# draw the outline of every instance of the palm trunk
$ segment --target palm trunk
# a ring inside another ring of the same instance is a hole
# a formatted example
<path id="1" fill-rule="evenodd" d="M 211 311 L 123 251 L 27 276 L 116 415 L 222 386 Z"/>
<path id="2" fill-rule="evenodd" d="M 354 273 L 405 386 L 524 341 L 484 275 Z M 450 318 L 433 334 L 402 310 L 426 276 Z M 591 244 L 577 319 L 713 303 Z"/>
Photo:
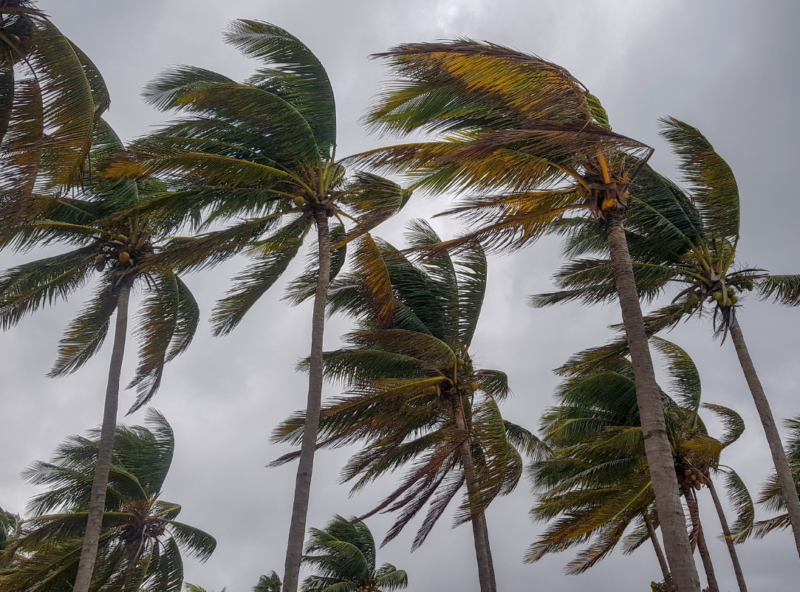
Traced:
<path id="1" fill-rule="evenodd" d="M 702 524 L 700 520 L 699 512 L 697 502 L 694 491 L 691 487 L 686 486 L 684 489 L 684 496 L 687 502 L 693 524 L 696 525 L 697 533 L 697 545 L 704 567 L 707 578 L 709 592 L 719 592 L 719 588 L 715 575 L 713 565 L 705 540 Z"/>
<path id="2" fill-rule="evenodd" d="M 325 321 L 325 313 L 330 276 L 331 255 L 329 226 L 326 210 L 318 209 L 315 213 L 318 236 L 319 253 L 318 276 L 314 302 L 312 326 L 312 338 L 309 373 L 309 385 L 303 436 L 297 473 L 291 522 L 285 562 L 283 592 L 297 592 L 308 509 L 313 466 L 320 416 L 323 379 L 323 341 Z"/>
<path id="3" fill-rule="evenodd" d="M 708 483 L 708 488 L 710 492 L 719 517 L 725 540 L 731 557 L 740 592 L 747 592 L 747 589 L 743 574 L 736 550 L 732 540 L 731 535 L 727 521 L 713 482 L 709 478 Z"/>
<path id="4" fill-rule="evenodd" d="M 800 554 L 800 501 L 789 464 L 767 399 L 745 342 L 738 320 L 737 318 L 730 326 L 730 332 L 739 360 L 752 395 L 763 426 L 770 449 L 790 521 L 798 554 Z"/>
<path id="5" fill-rule="evenodd" d="M 126 340 L 129 298 L 131 289 L 131 280 L 123 279 L 118 298 L 114 340 L 109 371 L 97 463 L 93 483 L 86 530 L 73 592 L 88 592 L 90 587 L 99 546 L 109 474 L 111 466 L 119 398 L 120 378 Z"/>
<path id="6" fill-rule="evenodd" d="M 461 457 L 464 468 L 465 478 L 470 507 L 474 541 L 478 566 L 480 587 L 481 592 L 496 592 L 496 585 L 493 575 L 493 569 L 488 540 L 488 533 L 483 509 L 480 505 L 480 495 L 474 463 L 470 446 L 469 435 L 465 414 L 460 400 L 453 400 L 453 411 L 458 429 L 464 433 L 465 437 L 461 445 Z"/>
<path id="7" fill-rule="evenodd" d="M 483 526 L 482 527 L 486 536 L 485 541 L 488 557 L 490 579 L 494 583 L 496 591 L 496 577 L 494 569 L 493 560 L 488 532 L 488 528 L 486 520 L 485 512 L 481 513 L 479 518 L 482 522 Z"/>
<path id="8" fill-rule="evenodd" d="M 661 569 L 666 592 L 673 592 L 671 577 L 668 565 L 662 549 L 657 537 L 655 529 L 651 521 L 646 512 L 642 512 L 643 519 L 647 528 L 651 540 Z"/>
<path id="9" fill-rule="evenodd" d="M 644 438 L 646 454 L 668 561 L 674 585 L 681 592 L 700 592 L 700 583 L 688 538 L 671 449 L 668 437 L 643 318 L 634 279 L 633 271 L 620 212 L 611 212 L 608 218 L 607 231 L 610 254 L 618 292 L 623 322 L 629 346 L 634 372 L 637 401 Z"/>

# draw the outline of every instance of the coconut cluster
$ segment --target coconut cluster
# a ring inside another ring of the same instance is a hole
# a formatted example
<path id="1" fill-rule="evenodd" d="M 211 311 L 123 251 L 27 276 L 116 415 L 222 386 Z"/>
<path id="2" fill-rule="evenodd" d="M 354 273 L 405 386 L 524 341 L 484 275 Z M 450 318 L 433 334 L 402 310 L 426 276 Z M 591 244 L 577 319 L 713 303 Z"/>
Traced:
<path id="1" fill-rule="evenodd" d="M 103 253 L 97 255 L 95 259 L 95 270 L 102 272 L 110 260 L 116 263 L 116 268 L 125 268 L 132 267 L 141 260 L 148 254 L 153 254 L 153 249 L 152 244 L 148 241 L 148 237 L 144 236 L 136 240 L 122 234 L 120 234 L 113 239 L 104 241 L 106 249 Z"/>
<path id="2" fill-rule="evenodd" d="M 687 312 L 691 312 L 701 306 L 703 302 L 707 302 L 711 304 L 716 304 L 721 307 L 726 307 L 735 306 L 739 300 L 739 294 L 745 291 L 751 291 L 754 287 L 754 283 L 752 278 L 743 276 L 732 276 L 725 281 L 719 280 L 714 283 L 710 287 L 704 283 L 699 285 L 695 289 L 688 291 L 684 304 L 684 308 Z M 687 276 L 686 282 L 695 282 L 694 278 Z"/>
<path id="3" fill-rule="evenodd" d="M 686 468 L 682 474 L 678 473 L 678 481 L 680 486 L 691 486 L 700 491 L 702 485 L 708 485 L 709 481 L 707 476 L 703 472 L 696 468 Z"/>
<path id="4" fill-rule="evenodd" d="M 380 592 L 378 588 L 373 584 L 361 584 L 360 586 L 359 584 L 358 592 Z"/>

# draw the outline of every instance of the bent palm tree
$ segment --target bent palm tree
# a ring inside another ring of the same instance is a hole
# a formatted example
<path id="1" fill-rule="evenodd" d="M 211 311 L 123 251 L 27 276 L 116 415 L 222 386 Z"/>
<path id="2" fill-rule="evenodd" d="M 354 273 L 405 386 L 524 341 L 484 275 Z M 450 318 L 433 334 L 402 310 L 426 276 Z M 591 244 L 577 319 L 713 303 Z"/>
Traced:
<path id="1" fill-rule="evenodd" d="M 676 583 L 683 592 L 699 592 L 699 581 L 691 556 L 648 344 L 623 227 L 624 214 L 632 198 L 631 183 L 652 152 L 648 146 L 610 131 L 606 111 L 579 81 L 558 65 L 496 45 L 465 41 L 402 45 L 384 54 L 400 79 L 388 90 L 366 119 L 374 128 L 388 132 L 407 133 L 418 131 L 437 133 L 435 141 L 389 147 L 362 154 L 359 160 L 384 170 L 406 171 L 417 178 L 416 186 L 435 192 L 452 189 L 476 193 L 448 212 L 465 219 L 471 228 L 464 236 L 436 248 L 456 249 L 476 238 L 493 250 L 515 251 L 530 244 L 565 216 L 589 212 L 603 222 L 604 241 L 610 249 L 623 319 L 636 371 L 637 395 L 667 554 Z"/>
<path id="2" fill-rule="evenodd" d="M 336 159 L 336 124 L 334 96 L 327 73 L 317 57 L 299 40 L 277 26 L 258 21 L 240 20 L 229 25 L 225 40 L 264 66 L 243 84 L 204 69 L 184 66 L 161 75 L 144 90 L 147 101 L 159 108 L 187 114 L 134 146 L 136 161 L 117 165 L 116 176 L 156 175 L 168 180 L 171 186 L 152 206 L 177 229 L 188 222 L 206 231 L 212 224 L 237 221 L 225 229 L 178 241 L 168 260 L 183 269 L 208 267 L 247 249 L 255 263 L 236 277 L 234 287 L 218 305 L 211 319 L 215 335 L 230 333 L 265 292 L 276 282 L 298 253 L 312 226 L 316 224 L 317 250 L 315 260 L 295 283 L 295 303 L 314 297 L 306 431 L 297 476 L 284 575 L 284 591 L 297 591 L 312 473 L 322 386 L 322 349 L 328 284 L 345 262 L 344 244 L 395 214 L 408 200 L 411 193 L 376 175 L 358 174 L 347 178 L 344 166 Z M 328 218 L 337 218 L 332 228 Z"/>
<path id="3" fill-rule="evenodd" d="M 311 529 L 303 560 L 315 573 L 304 580 L 301 588 L 303 592 L 334 592 L 341 590 L 364 592 L 384 592 L 406 588 L 408 584 L 407 573 L 387 563 L 377 568 L 375 542 L 367 525 L 354 518 L 349 520 L 337 515 L 323 530 Z"/>
<path id="4" fill-rule="evenodd" d="M 482 591 L 496 590 L 484 510 L 496 496 L 512 492 L 522 473 L 522 459 L 517 447 L 532 455 L 545 451 L 533 434 L 502 419 L 497 403 L 510 393 L 504 372 L 475 368 L 469 350 L 483 304 L 487 271 L 485 255 L 477 243 L 465 247 L 457 259 L 444 253 L 417 266 L 388 244 L 365 235 L 359 243 L 354 272 L 337 280 L 332 286 L 331 310 L 347 312 L 359 319 L 359 330 L 344 337 L 352 346 L 324 354 L 325 373 L 330 379 L 342 381 L 348 388 L 347 395 L 324 406 L 320 426 L 323 448 L 363 442 L 365 447 L 353 457 L 343 471 L 344 481 L 356 480 L 354 492 L 380 476 L 413 462 L 401 485 L 364 518 L 380 511 L 401 511 L 383 544 L 394 538 L 430 502 L 429 511 L 414 541 L 413 550 L 420 546 L 454 497 L 466 485 L 467 497 L 456 515 L 456 525 L 471 520 Z M 438 244 L 441 240 L 425 221 L 415 221 L 410 224 L 409 240 L 414 248 Z M 277 427 L 274 440 L 298 443 L 303 431 L 302 412 Z M 294 453 L 276 460 L 277 464 L 297 457 Z"/>
<path id="5" fill-rule="evenodd" d="M 176 520 L 182 507 L 160 499 L 161 490 L 173 458 L 174 436 L 170 425 L 160 413 L 150 410 L 145 419 L 146 426 L 117 426 L 109 485 L 103 516 L 103 525 L 98 552 L 99 561 L 91 589 L 112 592 L 130 592 L 142 589 L 179 592 L 183 584 L 183 553 L 204 561 L 214 552 L 216 542 L 209 534 Z M 34 516 L 24 523 L 22 531 L 11 543 L 8 551 L 21 553 L 28 558 L 20 567 L 0 577 L 0 588 L 9 591 L 37 590 L 58 592 L 70 588 L 78 570 L 89 508 L 93 498 L 92 484 L 101 445 L 101 432 L 95 429 L 88 437 L 72 437 L 59 446 L 51 463 L 37 462 L 24 474 L 31 484 L 49 486 L 49 491 L 36 496 L 29 505 Z"/>
<path id="6" fill-rule="evenodd" d="M 655 531 L 659 517 L 651 511 L 654 497 L 643 444 L 638 412 L 635 403 L 635 381 L 631 362 L 622 356 L 606 358 L 602 364 L 586 368 L 585 362 L 586 351 L 570 360 L 559 372 L 566 377 L 556 395 L 560 405 L 549 410 L 542 419 L 546 442 L 553 450 L 554 455 L 531 466 L 532 479 L 541 492 L 533 515 L 541 521 L 558 518 L 529 550 L 526 561 L 537 561 L 546 554 L 565 550 L 591 540 L 592 544 L 568 565 L 568 573 L 582 573 L 608 555 L 623 538 L 627 529 L 635 523 L 637 529 L 626 538 L 625 552 L 629 554 L 649 539 L 656 545 Z M 700 377 L 690 357 L 675 344 L 654 337 L 651 345 L 665 357 L 673 399 L 664 393 L 662 399 L 669 437 L 674 453 L 674 467 L 689 507 L 693 525 L 692 542 L 699 546 L 712 591 L 716 585 L 697 510 L 695 493 L 704 483 L 716 498 L 710 473 L 722 470 L 719 463 L 721 452 L 740 437 L 745 426 L 738 414 L 723 406 L 701 403 Z M 699 413 L 701 407 L 713 411 L 723 422 L 726 431 L 719 440 L 709 436 Z M 747 591 L 737 557 L 728 536 L 729 549 L 741 590 Z M 724 533 L 730 534 L 721 506 L 715 502 Z M 727 481 L 739 478 L 731 469 L 725 469 Z M 669 581 L 670 573 L 662 563 L 665 581 Z"/>
<path id="7" fill-rule="evenodd" d="M 763 426 L 783 493 L 797 548 L 800 554 L 800 502 L 772 412 L 746 345 L 737 316 L 739 296 L 754 289 L 764 298 L 791 306 L 800 305 L 800 276 L 773 276 L 760 269 L 745 268 L 736 261 L 740 222 L 739 193 L 732 170 L 698 129 L 676 119 L 662 119 L 662 134 L 670 143 L 678 156 L 684 179 L 691 188 L 691 202 L 681 195 L 681 190 L 662 178 L 653 177 L 648 187 L 642 189 L 642 206 L 629 214 L 636 235 L 631 239 L 638 246 L 633 250 L 634 270 L 640 293 L 647 298 L 653 298 L 675 284 L 679 290 L 671 305 L 659 309 L 645 319 L 649 335 L 673 327 L 682 320 L 694 315 L 713 318 L 715 333 L 725 335 L 729 331 Z M 574 299 L 588 303 L 611 300 L 616 297 L 611 261 L 600 258 L 580 258 L 564 266 L 556 275 L 557 284 L 566 290 L 534 297 L 533 305 L 543 306 Z M 572 254 L 598 252 L 597 233 L 592 228 L 571 229 L 570 248 Z M 655 216 L 663 220 L 654 236 L 647 236 Z"/>
<path id="8" fill-rule="evenodd" d="M 30 0 L 0 0 L 0 171 L 0 226 L 16 222 L 34 215 L 34 193 L 41 190 L 80 184 L 96 121 L 109 106 L 109 96 L 101 75 L 89 58 L 57 29 Z"/>
<path id="9" fill-rule="evenodd" d="M 24 249 L 44 244 L 65 244 L 71 251 L 11 268 L 0 274 L 0 327 L 5 330 L 17 324 L 24 316 L 71 294 L 89 282 L 94 270 L 101 278 L 94 294 L 78 317 L 70 323 L 59 346 L 59 355 L 49 376 L 58 377 L 75 372 L 100 350 L 116 311 L 115 333 L 104 405 L 100 448 L 81 564 L 75 592 L 88 592 L 96 559 L 118 410 L 120 378 L 128 323 L 129 298 L 134 285 L 141 285 L 147 295 L 142 305 L 136 332 L 140 342 L 139 366 L 130 386 L 136 386 L 138 395 L 131 412 L 145 405 L 159 389 L 165 364 L 185 350 L 193 338 L 199 318 L 199 310 L 192 294 L 170 267 L 151 264 L 150 260 L 162 249 L 163 230 L 152 218 L 127 212 L 147 201 L 152 182 L 108 181 L 102 179 L 103 163 L 119 155 L 124 149 L 114 132 L 101 120 L 96 127 L 92 159 L 95 164 L 92 178 L 87 177 L 81 199 L 39 196 L 35 204 L 37 218 L 0 229 L 0 241 Z"/>

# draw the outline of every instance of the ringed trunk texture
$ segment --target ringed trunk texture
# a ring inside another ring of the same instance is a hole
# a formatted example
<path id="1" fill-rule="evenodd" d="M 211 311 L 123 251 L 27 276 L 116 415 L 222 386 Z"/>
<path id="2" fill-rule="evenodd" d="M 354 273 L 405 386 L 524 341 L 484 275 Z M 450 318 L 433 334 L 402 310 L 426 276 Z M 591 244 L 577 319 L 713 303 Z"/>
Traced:
<path id="1" fill-rule="evenodd" d="M 673 588 L 668 564 L 656 534 L 655 529 L 651 521 L 646 512 L 643 512 L 642 515 L 649 534 L 661 569 L 666 592 L 673 592 Z"/>
<path id="2" fill-rule="evenodd" d="M 90 587 L 98 551 L 99 540 L 101 533 L 108 481 L 112 458 L 119 398 L 120 378 L 126 339 L 131 280 L 125 279 L 122 284 L 118 298 L 114 340 L 109 370 L 97 464 L 93 482 L 86 529 L 75 583 L 73 588 L 74 592 L 88 592 Z"/>
<path id="3" fill-rule="evenodd" d="M 684 487 L 684 494 L 690 513 L 693 525 L 696 525 L 697 533 L 697 547 L 701 556 L 707 578 L 709 592 L 719 592 L 719 588 L 717 583 L 711 558 L 705 540 L 702 524 L 700 519 L 696 496 L 694 494 L 694 490 L 688 487 Z"/>
<path id="4" fill-rule="evenodd" d="M 724 513 L 723 508 L 712 481 L 708 479 L 708 488 L 710 492 L 719 517 L 725 541 L 727 545 L 731 558 L 740 592 L 747 592 L 747 589 L 742 570 L 735 547 L 732 540 L 730 530 Z"/>
<path id="5" fill-rule="evenodd" d="M 679 592 L 700 592 L 700 583 L 688 538 L 671 449 L 668 437 L 642 313 L 634 279 L 633 270 L 622 223 L 622 212 L 615 211 L 608 215 L 607 232 L 612 264 L 618 292 L 623 321 L 634 371 L 637 401 L 644 438 L 646 455 L 656 500 L 656 505 L 673 583 Z"/>
<path id="6" fill-rule="evenodd" d="M 745 340 L 737 318 L 730 327 L 730 332 L 738 357 L 757 409 L 770 449 L 790 521 L 798 554 L 800 555 L 800 501 L 795 483 L 792 474 L 770 406 L 749 353 Z"/>
<path id="7" fill-rule="evenodd" d="M 316 210 L 315 217 L 318 234 L 319 253 L 318 276 L 313 309 L 311 351 L 309 373 L 309 385 L 303 436 L 297 473 L 293 506 L 284 570 L 283 592 L 297 592 L 309 501 L 313 466 L 320 417 L 323 380 L 323 342 L 327 296 L 330 279 L 330 265 L 331 259 L 329 227 L 327 213 L 323 210 Z"/>
<path id="8" fill-rule="evenodd" d="M 496 584 L 494 579 L 493 566 L 490 551 L 484 510 L 479 505 L 479 493 L 477 479 L 470 444 L 465 414 L 462 406 L 459 400 L 453 400 L 453 410 L 458 429 L 464 432 L 465 438 L 461 445 L 461 455 L 464 468 L 466 485 L 471 508 L 471 521 L 473 529 L 474 541 L 478 566 L 480 587 L 481 592 L 496 592 Z"/>

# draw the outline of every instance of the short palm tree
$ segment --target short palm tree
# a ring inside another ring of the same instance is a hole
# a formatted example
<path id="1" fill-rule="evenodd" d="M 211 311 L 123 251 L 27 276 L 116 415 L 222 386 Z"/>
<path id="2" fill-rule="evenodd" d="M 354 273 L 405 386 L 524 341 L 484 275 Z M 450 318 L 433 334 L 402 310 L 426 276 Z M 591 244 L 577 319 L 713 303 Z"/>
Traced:
<path id="1" fill-rule="evenodd" d="M 196 301 L 187 287 L 170 267 L 150 264 L 150 259 L 163 249 L 164 233 L 152 218 L 127 211 L 147 201 L 153 182 L 107 181 L 102 178 L 105 163 L 121 154 L 124 148 L 112 129 L 101 120 L 95 128 L 95 138 L 91 156 L 94 164 L 91 178 L 88 172 L 80 198 L 38 196 L 36 202 L 37 217 L 0 229 L 0 241 L 23 249 L 52 244 L 66 245 L 66 252 L 5 270 L 0 276 L 0 328 L 7 329 L 44 305 L 67 297 L 90 281 L 94 272 L 99 278 L 98 286 L 82 312 L 68 326 L 59 347 L 59 356 L 49 376 L 59 377 L 76 371 L 98 352 L 107 334 L 112 317 L 116 311 L 115 332 L 103 413 L 101 443 L 82 561 L 75 592 L 88 592 L 96 557 L 118 411 L 120 378 L 125 346 L 130 293 L 135 286 L 141 286 L 147 296 L 142 303 L 136 331 L 140 342 L 140 362 L 131 386 L 137 386 L 138 397 L 130 411 L 136 410 L 148 402 L 160 385 L 165 364 L 186 349 L 193 338 L 200 316 Z"/>
<path id="2" fill-rule="evenodd" d="M 183 584 L 183 554 L 205 561 L 215 549 L 216 542 L 209 534 L 177 520 L 181 506 L 161 500 L 161 491 L 173 458 L 174 438 L 170 425 L 160 413 L 150 410 L 145 419 L 146 426 L 117 426 L 109 485 L 102 521 L 97 568 L 90 589 L 105 592 L 130 592 L 142 589 L 179 592 Z M 30 504 L 32 517 L 25 521 L 21 533 L 12 540 L 7 551 L 20 553 L 28 559 L 17 569 L 0 576 L 0 588 L 9 591 L 37 590 L 58 592 L 70 589 L 78 571 L 89 508 L 93 495 L 92 484 L 101 445 L 101 431 L 93 430 L 88 437 L 71 437 L 59 446 L 51 463 L 37 462 L 24 474 L 31 484 L 48 486 L 49 490 L 33 498 Z"/>
<path id="3" fill-rule="evenodd" d="M 388 180 L 371 174 L 346 175 L 345 167 L 336 158 L 336 117 L 333 90 L 323 65 L 307 46 L 280 27 L 259 21 L 241 20 L 231 23 L 224 37 L 246 56 L 260 60 L 263 66 L 243 84 L 201 68 L 183 66 L 163 74 L 145 89 L 146 100 L 160 109 L 181 112 L 185 115 L 134 146 L 135 161 L 119 164 L 115 172 L 120 177 L 160 175 L 171 186 L 154 205 L 162 217 L 178 228 L 188 223 L 206 231 L 212 225 L 235 221 L 231 226 L 178 242 L 168 261 L 183 269 L 207 267 L 246 250 L 254 263 L 236 277 L 234 287 L 217 306 L 211 321 L 216 335 L 228 334 L 285 271 L 314 227 L 318 247 L 312 263 L 296 283 L 295 303 L 314 297 L 307 423 L 297 476 L 284 575 L 284 591 L 297 592 L 322 390 L 322 348 L 328 283 L 345 263 L 344 244 L 395 214 L 407 201 L 411 194 Z"/>
<path id="4" fill-rule="evenodd" d="M 672 327 L 690 316 L 713 318 L 715 333 L 724 335 L 730 334 L 763 426 L 783 493 L 797 546 L 800 554 L 800 501 L 770 406 L 747 348 L 737 314 L 739 297 L 754 288 L 763 297 L 790 306 L 800 305 L 800 275 L 776 276 L 759 269 L 744 267 L 737 262 L 740 216 L 738 188 L 732 170 L 698 129 L 678 120 L 669 118 L 662 120 L 662 135 L 669 141 L 678 157 L 684 180 L 691 188 L 690 201 L 680 198 L 681 190 L 664 179 L 655 179 L 642 194 L 642 206 L 629 214 L 635 230 L 631 239 L 638 246 L 633 250 L 634 270 L 640 292 L 649 300 L 677 285 L 677 291 L 673 303 L 656 311 L 645 319 L 649 335 Z M 557 284 L 566 290 L 534 297 L 533 305 L 543 306 L 574 299 L 590 303 L 616 299 L 612 262 L 608 259 L 581 257 L 570 262 L 556 274 Z M 601 253 L 595 229 L 575 227 L 572 231 L 570 248 L 572 253 Z M 657 216 L 663 220 L 657 231 L 648 236 L 648 221 Z"/>
<path id="5" fill-rule="evenodd" d="M 0 170 L 0 226 L 33 216 L 34 194 L 44 188 L 55 188 L 79 184 L 90 147 L 95 123 L 109 105 L 109 96 L 101 75 L 89 58 L 74 44 L 29 0 L 0 0 Z"/>
<path id="6" fill-rule="evenodd" d="M 487 275 L 486 259 L 480 244 L 474 243 L 452 259 L 446 252 L 419 265 L 411 262 L 389 244 L 366 236 L 360 240 L 354 271 L 336 280 L 332 286 L 331 309 L 356 316 L 360 328 L 344 338 L 351 346 L 324 354 L 326 376 L 344 382 L 348 394 L 324 406 L 320 426 L 323 448 L 363 441 L 364 447 L 343 470 L 344 481 L 357 479 L 352 491 L 361 490 L 367 483 L 406 464 L 413 463 L 399 487 L 364 518 L 382 510 L 401 512 L 383 544 L 394 538 L 430 502 L 429 512 L 417 534 L 413 548 L 419 547 L 451 501 L 465 485 L 467 496 L 457 514 L 456 523 L 472 521 L 481 590 L 496 590 L 484 510 L 497 495 L 507 494 L 515 488 L 522 471 L 522 458 L 517 448 L 536 456 L 545 450 L 530 432 L 503 420 L 496 403 L 510 394 L 505 373 L 475 367 L 469 351 L 484 299 Z M 440 238 L 425 221 L 410 223 L 409 241 L 413 248 L 440 243 Z M 303 413 L 299 413 L 276 429 L 275 440 L 297 443 L 303 434 Z M 284 462 L 297 456 L 291 453 L 275 462 Z"/>
<path id="7" fill-rule="evenodd" d="M 625 552 L 631 552 L 651 538 L 661 561 L 655 533 L 659 517 L 652 509 L 654 497 L 643 444 L 638 412 L 635 402 L 635 382 L 631 363 L 626 357 L 607 358 L 602 365 L 584 369 L 584 355 L 578 355 L 559 371 L 567 377 L 557 392 L 558 406 L 548 411 L 543 418 L 545 441 L 553 450 L 553 456 L 532 465 L 532 479 L 541 492 L 533 515 L 540 520 L 557 519 L 531 548 L 525 560 L 535 562 L 546 554 L 564 550 L 592 539 L 592 544 L 569 565 L 569 573 L 581 573 L 608 555 L 622 539 L 628 527 L 635 523 L 638 527 L 627 539 Z M 701 404 L 701 387 L 699 374 L 691 358 L 677 345 L 655 337 L 651 345 L 664 356 L 673 399 L 663 392 L 662 397 L 668 433 L 674 453 L 674 467 L 693 522 L 692 542 L 698 544 L 712 591 L 717 588 L 697 508 L 696 491 L 704 484 L 712 493 L 742 592 L 746 587 L 727 523 L 711 479 L 711 472 L 724 471 L 727 481 L 738 480 L 736 473 L 720 466 L 720 452 L 738 439 L 745 428 L 740 416 L 730 409 L 719 405 Z M 723 422 L 726 431 L 720 439 L 710 437 L 699 414 L 700 407 L 713 411 Z M 662 560 L 665 581 L 669 581 L 669 571 Z M 741 494 L 738 486 L 733 493 Z"/>
<path id="8" fill-rule="evenodd" d="M 587 88 L 561 66 L 494 44 L 460 40 L 450 42 L 401 45 L 378 57 L 386 57 L 397 77 L 366 119 L 377 130 L 395 133 L 427 132 L 435 135 L 433 140 L 373 150 L 359 158 L 381 170 L 405 171 L 418 180 L 415 186 L 434 192 L 456 190 L 467 193 L 449 213 L 466 220 L 469 230 L 460 238 L 436 247 L 454 249 L 477 239 L 496 251 L 514 251 L 529 245 L 565 218 L 589 213 L 602 228 L 603 242 L 610 249 L 623 319 L 636 371 L 637 393 L 647 451 L 669 561 L 676 582 L 683 592 L 699 592 L 699 582 L 688 540 L 647 339 L 623 225 L 626 210 L 636 196 L 631 184 L 653 151 L 648 146 L 610 131 L 606 112 Z"/>
<path id="9" fill-rule="evenodd" d="M 733 528 L 733 538 L 737 543 L 745 540 L 750 537 L 759 539 L 776 530 L 788 528 L 792 525 L 787 508 L 787 504 L 783 494 L 783 489 L 776 473 L 772 473 L 760 490 L 757 502 L 764 509 L 771 512 L 783 512 L 777 516 L 757 522 L 753 522 L 754 508 L 752 502 L 749 497 L 743 495 L 736 499 L 740 518 Z M 789 435 L 786 446 L 785 453 L 791 468 L 796 490 L 800 493 L 800 416 L 785 421 Z"/>
<path id="10" fill-rule="evenodd" d="M 379 567 L 377 565 L 375 542 L 369 528 L 362 522 L 355 518 L 348 520 L 338 515 L 323 529 L 311 529 L 309 539 L 306 545 L 303 561 L 314 573 L 303 581 L 302 592 L 384 592 L 406 588 L 409 583 L 406 572 L 386 563 Z"/>

